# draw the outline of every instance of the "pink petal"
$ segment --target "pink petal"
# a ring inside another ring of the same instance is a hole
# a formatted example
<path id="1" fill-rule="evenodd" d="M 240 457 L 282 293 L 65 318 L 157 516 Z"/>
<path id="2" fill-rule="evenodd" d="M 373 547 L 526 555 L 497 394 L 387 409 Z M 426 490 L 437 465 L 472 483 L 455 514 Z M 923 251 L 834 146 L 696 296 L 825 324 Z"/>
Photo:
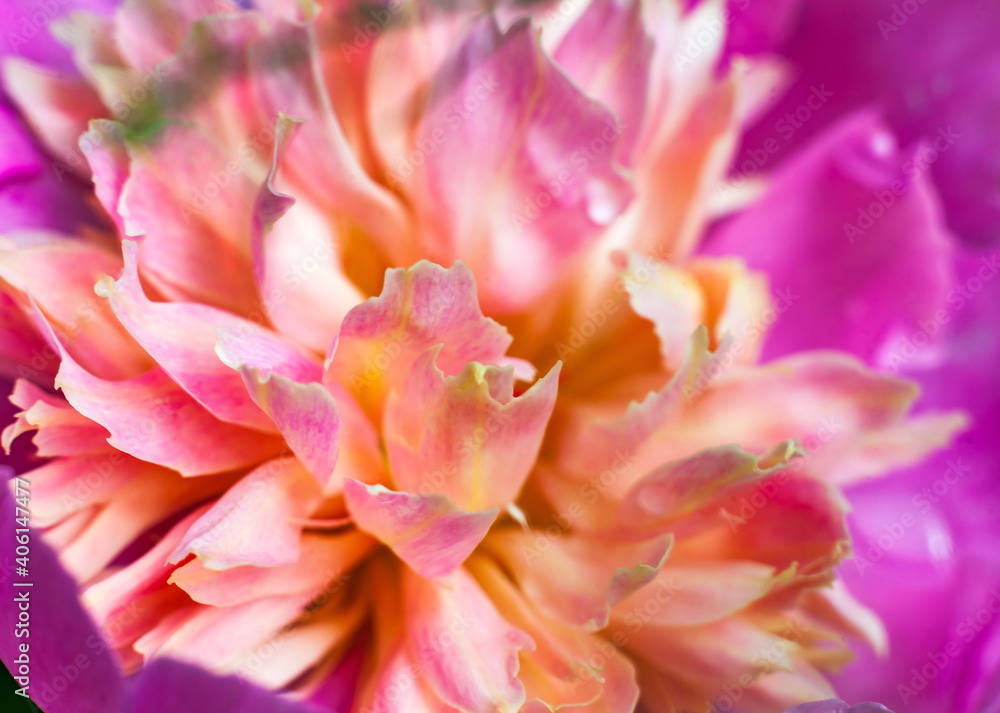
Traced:
<path id="1" fill-rule="evenodd" d="M 251 271 L 247 237 L 250 232 L 250 212 L 245 206 L 252 205 L 257 185 L 241 167 L 241 163 L 197 130 L 180 124 L 170 124 L 150 143 L 124 145 L 131 159 L 130 174 L 121 194 L 118 211 L 124 219 L 126 234 L 131 237 L 141 236 L 135 260 L 155 288 L 174 300 L 199 302 L 247 315 L 255 311 L 258 300 L 254 284 L 247 277 Z"/>
<path id="2" fill-rule="evenodd" d="M 420 669 L 429 687 L 447 704 L 469 713 L 516 712 L 525 701 L 524 687 L 518 679 L 518 651 L 533 648 L 533 642 L 525 633 L 509 625 L 500 615 L 472 577 L 459 568 L 447 581 L 428 580 L 408 571 L 403 572 L 406 639 L 411 652 L 418 657 Z M 445 648 L 444 642 L 455 642 Z"/>
<path id="3" fill-rule="evenodd" d="M 173 571 L 168 581 L 186 591 L 194 601 L 219 607 L 229 607 L 260 598 L 290 595 L 298 595 L 312 600 L 325 590 L 333 591 L 342 588 L 350 578 L 350 570 L 369 553 L 374 544 L 371 539 L 354 529 L 346 533 L 332 535 L 306 534 L 302 536 L 300 555 L 296 562 L 275 567 L 239 566 L 219 571 L 207 568 L 204 560 L 195 558 Z"/>
<path id="4" fill-rule="evenodd" d="M 248 356 L 251 364 L 259 364 L 265 361 L 260 354 L 251 354 L 253 343 L 240 339 L 239 335 L 225 329 L 221 334 L 217 350 L 221 359 L 239 372 L 253 401 L 270 417 L 292 451 L 302 463 L 317 479 L 321 486 L 326 486 L 333 476 L 338 456 L 340 428 L 340 417 L 336 402 L 328 389 L 322 383 L 301 383 L 271 371 L 266 371 L 243 362 L 242 355 Z"/>
<path id="5" fill-rule="evenodd" d="M 23 433 L 35 429 L 33 440 L 39 457 L 70 456 L 107 450 L 107 431 L 72 408 L 66 400 L 43 391 L 30 382 L 20 379 L 15 384 L 10 397 L 11 402 L 22 409 L 16 416 L 16 420 L 4 429 L 0 443 L 9 455 L 13 440 Z"/>
<path id="6" fill-rule="evenodd" d="M 121 263 L 114 253 L 82 241 L 46 236 L 26 238 L 23 244 L 0 252 L 0 278 L 32 300 L 46 316 L 53 330 L 65 337 L 67 348 L 90 370 L 106 378 L 118 379 L 133 376 L 149 367 L 151 362 L 117 321 L 105 302 L 94 294 L 94 286 L 105 274 L 117 274 L 121 269 Z M 34 311 L 25 304 L 25 310 Z"/>
<path id="7" fill-rule="evenodd" d="M 141 459 L 177 470 L 183 475 L 199 475 L 220 472 L 256 463 L 280 450 L 283 444 L 280 439 L 219 421 L 158 368 L 134 379 L 123 381 L 105 381 L 90 374 L 63 351 L 56 383 L 70 404 L 79 412 L 110 431 L 109 443 L 117 449 Z"/>
<path id="8" fill-rule="evenodd" d="M 309 603 L 309 599 L 297 595 L 263 598 L 230 607 L 193 606 L 174 612 L 136 642 L 135 649 L 149 660 L 154 657 L 170 657 L 218 670 L 229 671 L 235 669 L 251 648 L 263 643 L 297 618 Z"/>
<path id="9" fill-rule="evenodd" d="M 379 485 L 371 486 L 348 479 L 344 484 L 347 504 L 357 526 L 378 538 L 417 573 L 424 577 L 435 578 L 449 575 L 459 567 L 486 535 L 499 513 L 497 508 L 475 512 L 468 512 L 456 506 L 449 498 L 439 495 L 421 495 L 390 491 Z"/>
<path id="10" fill-rule="evenodd" d="M 81 581 L 88 581 L 106 567 L 138 537 L 154 526 L 219 492 L 225 485 L 211 478 L 184 479 L 176 473 L 153 465 L 142 463 L 132 465 L 144 471 L 131 478 L 101 507 L 96 510 L 84 529 L 68 543 L 60 548 L 62 561 L 69 571 Z"/>
<path id="11" fill-rule="evenodd" d="M 435 366 L 436 349 L 431 349 L 420 358 L 403 388 L 391 396 L 387 404 L 384 429 L 393 480 L 400 489 L 418 494 L 437 493 L 448 496 L 457 506 L 470 510 L 504 507 L 516 498 L 536 461 L 548 421 L 554 407 L 558 384 L 559 364 L 520 396 L 513 398 L 513 368 L 486 367 L 472 362 L 459 375 L 447 376 Z"/>
<path id="12" fill-rule="evenodd" d="M 482 302 L 490 313 L 508 313 L 524 309 L 556 285 L 574 259 L 595 242 L 605 227 L 624 209 L 631 197 L 630 187 L 614 160 L 620 130 L 610 113 L 575 87 L 543 52 L 529 23 L 521 20 L 502 33 L 491 15 L 475 21 L 463 45 L 435 73 L 427 94 L 410 154 L 421 158 L 403 163 L 392 178 L 413 203 L 420 226 L 419 253 L 444 264 L 462 258 L 478 277 Z M 563 122 L 567 113 L 575 117 L 572 128 Z"/>
<path id="13" fill-rule="evenodd" d="M 649 67 L 653 46 L 643 24 L 641 3 L 636 0 L 597 0 L 590 3 L 560 42 L 553 55 L 554 60 L 587 95 L 600 101 L 614 112 L 623 133 L 616 148 L 616 155 L 623 165 L 630 165 L 646 109 L 647 87 L 650 75 Z"/>
<path id="14" fill-rule="evenodd" d="M 138 248 L 135 243 L 124 242 L 125 270 L 117 282 L 106 278 L 97 286 L 98 293 L 108 298 L 116 315 L 134 337 L 177 383 L 220 419 L 265 431 L 273 431 L 273 424 L 248 395 L 241 376 L 222 362 L 215 351 L 218 330 L 227 328 L 252 344 L 261 357 L 271 361 L 270 367 L 283 375 L 294 376 L 302 372 L 314 374 L 315 364 L 311 357 L 261 327 L 228 313 L 202 304 L 188 303 L 152 302 L 146 296 L 139 281 L 137 266 Z"/>
<path id="15" fill-rule="evenodd" d="M 646 475 L 627 492 L 617 516 L 619 527 L 631 532 L 653 534 L 670 530 L 670 524 L 689 516 L 713 502 L 717 502 L 752 483 L 787 468 L 789 460 L 799 454 L 791 443 L 777 446 L 771 453 L 759 456 L 732 445 L 711 448 L 686 458 L 665 464 Z"/>
<path id="16" fill-rule="evenodd" d="M 381 660 L 367 694 L 362 694 L 359 710 L 368 711 L 389 710 L 389 702 L 396 709 L 414 713 L 460 713 L 460 709 L 448 705 L 437 696 L 421 675 L 422 660 L 419 655 L 411 652 L 403 645 L 398 645 L 395 649 Z"/>
<path id="17" fill-rule="evenodd" d="M 178 563 L 191 553 L 200 558 L 208 569 L 221 570 L 244 565 L 277 566 L 296 562 L 299 557 L 302 526 L 292 521 L 309 516 L 321 497 L 316 481 L 294 458 L 279 458 L 264 464 L 243 478 L 220 498 L 215 505 L 192 525 L 177 548 L 172 552 L 168 561 Z"/>

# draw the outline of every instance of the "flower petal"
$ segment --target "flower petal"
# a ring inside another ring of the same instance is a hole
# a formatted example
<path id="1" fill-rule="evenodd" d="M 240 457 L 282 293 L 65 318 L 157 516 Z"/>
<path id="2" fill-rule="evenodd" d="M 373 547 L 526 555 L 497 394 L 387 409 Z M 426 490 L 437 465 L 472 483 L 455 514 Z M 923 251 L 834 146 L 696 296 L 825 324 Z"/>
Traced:
<path id="1" fill-rule="evenodd" d="M 133 336 L 176 382 L 212 413 L 223 420 L 268 432 L 274 429 L 273 424 L 249 396 L 240 375 L 225 365 L 215 353 L 218 329 L 234 329 L 244 339 L 253 341 L 261 351 L 266 347 L 272 368 L 283 375 L 293 377 L 303 374 L 315 374 L 316 363 L 302 351 L 262 328 L 237 316 L 202 304 L 186 303 L 152 302 L 146 296 L 139 281 L 137 269 L 138 246 L 127 241 L 123 244 L 125 270 L 117 282 L 105 277 L 97 286 L 98 293 L 108 298 L 117 317 Z"/>
<path id="2" fill-rule="evenodd" d="M 579 536 L 540 537 L 534 532 L 507 530 L 492 536 L 488 546 L 493 548 L 496 556 L 507 564 L 525 594 L 538 608 L 549 616 L 586 630 L 599 630 L 607 626 L 610 608 L 651 582 L 666 562 L 673 544 L 673 538 L 668 536 L 641 543 L 631 543 Z"/>
<path id="3" fill-rule="evenodd" d="M 621 131 L 610 113 L 575 87 L 543 52 L 528 21 L 516 22 L 503 33 L 491 15 L 474 22 L 464 43 L 436 72 L 428 90 L 412 148 L 423 157 L 418 166 L 406 161 L 392 178 L 415 206 L 420 229 L 419 253 L 444 264 L 460 258 L 468 263 L 479 279 L 481 300 L 490 313 L 509 313 L 524 309 L 548 291 L 586 247 L 594 244 L 605 227 L 623 210 L 632 196 L 627 182 L 615 163 L 615 148 Z M 575 117 L 571 128 L 563 120 L 568 114 Z M 466 160 L 474 152 L 477 161 Z"/>
<path id="4" fill-rule="evenodd" d="M 709 255 L 741 255 L 751 268 L 765 272 L 777 291 L 795 295 L 795 302 L 774 322 L 764 349 L 765 360 L 804 349 L 840 348 L 871 361 L 886 340 L 897 333 L 910 334 L 943 307 L 952 281 L 949 269 L 952 248 L 934 193 L 927 176 L 907 177 L 903 169 L 911 153 L 897 150 L 892 137 L 872 113 L 860 113 L 842 121 L 777 171 L 765 197 L 721 227 L 704 248 Z"/>
<path id="5" fill-rule="evenodd" d="M 336 379 L 344 388 L 348 388 L 376 414 L 388 388 L 401 384 L 417 358 L 431 346 L 442 344 L 437 363 L 447 375 L 456 374 L 469 362 L 478 361 L 487 364 L 503 364 L 512 338 L 501 325 L 483 316 L 478 303 L 475 278 L 469 268 L 460 262 L 447 269 L 423 260 L 411 268 L 387 270 L 381 294 L 352 309 L 345 318 L 340 334 L 327 359 L 327 379 Z"/>
<path id="6" fill-rule="evenodd" d="M 413 493 L 436 492 L 447 496 L 460 507 L 471 511 L 505 506 L 517 497 L 537 458 L 548 421 L 554 407 L 558 383 L 559 364 L 520 396 L 513 398 L 513 367 L 500 368 L 471 363 L 459 374 L 447 377 L 435 364 L 438 349 L 430 349 L 418 360 L 409 379 L 400 391 L 391 395 L 387 403 L 384 430 L 393 480 L 400 489 Z"/>
<path id="7" fill-rule="evenodd" d="M 189 713 L 314 713 L 314 709 L 306 705 L 288 700 L 235 676 L 216 676 L 197 666 L 169 659 L 157 659 L 149 664 L 138 677 L 133 692 L 134 707 L 132 713 L 160 713 L 164 711 L 185 711 Z"/>
<path id="8" fill-rule="evenodd" d="M 417 657 L 425 680 L 443 702 L 469 713 L 515 713 L 525 701 L 524 687 L 518 679 L 518 651 L 533 648 L 533 643 L 527 635 L 509 625 L 500 615 L 480 587 L 470 575 L 459 568 L 448 580 L 428 580 L 408 571 L 403 572 L 406 636 L 411 653 Z"/>
<path id="9" fill-rule="evenodd" d="M 329 535 L 307 534 L 302 535 L 300 555 L 297 561 L 290 564 L 267 568 L 248 565 L 219 570 L 210 570 L 202 559 L 193 559 L 172 572 L 168 581 L 186 591 L 194 601 L 219 607 L 233 606 L 261 598 L 296 595 L 312 600 L 325 590 L 334 590 L 343 585 L 350 576 L 349 571 L 373 548 L 373 540 L 355 530 L 341 534 Z"/>
<path id="10" fill-rule="evenodd" d="M 110 431 L 108 442 L 117 449 L 141 459 L 177 470 L 184 475 L 200 475 L 224 471 L 256 463 L 280 450 L 282 444 L 280 439 L 251 431 L 235 425 L 219 421 L 158 368 L 127 381 L 106 381 L 90 374 L 63 351 L 56 384 L 73 408 Z M 185 443 L 185 448 L 178 448 L 177 443 Z"/>
<path id="11" fill-rule="evenodd" d="M 26 692 L 51 713 L 117 713 L 125 709 L 122 676 L 117 659 L 107 647 L 101 647 L 101 636 L 90 616 L 79 604 L 76 583 L 62 568 L 54 551 L 47 546 L 37 531 L 28 535 L 31 549 L 29 577 L 15 577 L 11 571 L 0 579 L 0 587 L 5 603 L 0 612 L 3 629 L 0 635 L 0 657 L 9 671 L 16 677 L 23 662 L 17 662 L 23 651 L 19 645 L 30 642 L 30 653 L 25 657 L 31 672 L 18 682 L 18 687 L 30 686 Z M 4 482 L 0 492 L 0 540 L 3 548 L 2 559 L 11 568 L 17 557 L 15 498 L 12 494 L 12 483 Z M 19 597 L 29 602 L 32 620 L 30 640 L 16 637 L 20 609 L 17 603 Z M 81 656 L 88 661 L 86 673 L 67 683 L 64 671 L 76 666 Z M 30 588 L 17 586 L 25 582 L 34 583 Z M 50 695 L 60 689 L 67 695 Z M 63 681 L 62 687 L 57 687 L 57 680 Z"/>
<path id="12" fill-rule="evenodd" d="M 370 533 L 392 549 L 395 554 L 420 575 L 429 578 L 443 577 L 455 571 L 485 536 L 500 511 L 496 508 L 475 512 L 469 512 L 461 509 L 445 496 L 393 492 L 379 485 L 369 486 L 354 480 L 346 480 L 345 487 L 347 505 L 357 526 Z"/>
<path id="13" fill-rule="evenodd" d="M 193 524 L 167 561 L 178 563 L 189 554 L 196 554 L 208 569 L 221 570 L 244 565 L 277 566 L 296 562 L 299 558 L 301 526 L 292 520 L 308 517 L 320 498 L 318 486 L 314 478 L 293 458 L 279 458 L 266 463 L 243 478 L 215 503 L 212 508 Z"/>

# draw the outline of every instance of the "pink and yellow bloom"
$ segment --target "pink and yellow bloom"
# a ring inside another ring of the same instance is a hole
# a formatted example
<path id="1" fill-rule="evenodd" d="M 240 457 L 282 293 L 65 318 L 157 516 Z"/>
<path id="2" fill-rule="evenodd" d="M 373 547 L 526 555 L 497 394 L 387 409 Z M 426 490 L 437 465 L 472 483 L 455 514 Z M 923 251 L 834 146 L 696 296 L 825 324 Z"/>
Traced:
<path id="1" fill-rule="evenodd" d="M 848 636 L 883 648 L 882 625 L 835 582 L 835 569 L 851 552 L 841 487 L 921 460 L 965 425 L 958 412 L 910 414 L 916 386 L 873 370 L 853 356 L 798 343 L 779 314 L 818 307 L 793 284 L 772 286 L 747 241 L 763 218 L 751 209 L 706 235 L 709 224 L 757 195 L 719 191 L 743 128 L 760 108 L 773 67 L 741 63 L 717 75 L 721 36 L 695 55 L 686 51 L 723 12 L 713 1 L 684 14 L 680 3 L 599 1 L 555 9 L 438 10 L 419 3 L 364 7 L 334 2 L 176 3 L 136 0 L 107 17 L 79 12 L 56 25 L 81 75 L 57 76 L 21 59 L 4 64 L 5 87 L 62 170 L 92 184 L 108 222 L 74 232 L 10 230 L 1 238 L 2 357 L 17 379 L 10 398 L 20 410 L 3 435 L 4 447 L 31 432 L 40 462 L 28 472 L 34 522 L 80 587 L 84 604 L 129 673 L 176 658 L 337 711 L 679 711 L 734 708 L 763 713 L 834 696 L 826 675 L 850 660 Z M 780 198 L 797 185 L 810 187 L 802 202 L 819 201 L 833 162 L 838 211 L 867 186 L 891 180 L 881 163 L 898 159 L 874 121 L 864 117 L 846 125 L 775 181 L 757 209 L 770 212 L 779 233 L 793 233 L 804 217 Z M 862 277 L 843 286 L 832 323 L 867 357 L 902 321 L 932 314 L 948 278 L 929 268 L 934 288 L 916 290 L 896 274 L 909 311 L 857 314 L 891 243 L 875 249 Z M 914 264 L 948 249 L 923 184 L 917 184 L 884 229 L 896 236 L 912 223 L 925 225 Z M 787 255 L 821 274 L 807 248 L 789 239 Z"/>

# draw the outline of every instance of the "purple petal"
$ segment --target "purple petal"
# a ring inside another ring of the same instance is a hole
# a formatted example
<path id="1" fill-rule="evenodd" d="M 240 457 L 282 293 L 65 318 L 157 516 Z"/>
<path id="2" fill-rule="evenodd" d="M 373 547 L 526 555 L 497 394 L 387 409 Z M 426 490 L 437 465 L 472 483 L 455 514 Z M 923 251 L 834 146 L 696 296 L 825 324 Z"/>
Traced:
<path id="1" fill-rule="evenodd" d="M 137 676 L 132 694 L 133 704 L 131 713 L 159 713 L 178 711 L 186 713 L 316 713 L 316 708 L 284 699 L 273 693 L 234 676 L 219 677 L 195 666 L 167 659 L 155 659 Z"/>
<path id="2" fill-rule="evenodd" d="M 76 584 L 61 566 L 55 553 L 42 540 L 37 530 L 29 533 L 27 576 L 19 572 L 17 531 L 24 524 L 16 520 L 21 515 L 11 491 L 15 483 L 5 479 L 0 498 L 0 541 L 2 545 L 2 568 L 0 572 L 0 595 L 4 603 L 0 610 L 0 657 L 22 687 L 28 685 L 27 694 L 48 713 L 115 713 L 122 710 L 123 686 L 118 662 L 95 625 L 78 600 Z M 14 632 L 23 630 L 31 632 L 23 636 Z M 27 677 L 17 680 L 23 669 Z M 26 665 L 19 657 L 28 658 Z M 32 586 L 19 586 L 30 582 Z"/>

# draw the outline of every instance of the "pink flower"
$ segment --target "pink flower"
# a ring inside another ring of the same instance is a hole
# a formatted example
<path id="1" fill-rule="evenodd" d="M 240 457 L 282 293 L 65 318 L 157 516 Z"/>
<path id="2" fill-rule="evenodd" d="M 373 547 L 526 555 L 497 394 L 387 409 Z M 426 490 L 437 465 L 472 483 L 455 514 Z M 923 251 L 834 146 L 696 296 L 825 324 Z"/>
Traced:
<path id="1" fill-rule="evenodd" d="M 730 254 L 756 216 L 747 212 L 701 246 L 707 222 L 738 202 L 716 195 L 742 128 L 760 102 L 758 74 L 745 68 L 715 77 L 720 42 L 683 55 L 706 23 L 719 22 L 717 2 L 683 16 L 678 5 L 595 0 L 575 13 L 436 11 L 421 5 L 355 8 L 258 1 L 256 10 L 143 0 L 124 5 L 111 19 L 81 13 L 58 25 L 85 79 L 58 79 L 26 64 L 6 65 L 6 86 L 51 151 L 69 153 L 117 229 L 75 235 L 11 232 L 4 238 L 0 279 L 6 306 L 2 352 L 19 377 L 10 399 L 21 409 L 2 436 L 5 447 L 30 431 L 42 463 L 29 472 L 33 521 L 81 587 L 83 602 L 130 672 L 170 657 L 241 677 L 339 711 L 545 711 L 563 707 L 610 713 L 704 709 L 771 711 L 833 695 L 825 675 L 851 658 L 845 636 L 884 645 L 880 623 L 835 583 L 835 567 L 851 552 L 840 486 L 922 459 L 964 426 L 961 413 L 908 414 L 917 389 L 836 352 L 801 352 L 759 365 L 767 327 L 798 298 Z M 857 182 L 885 178 L 861 160 L 849 165 L 845 206 Z M 900 221 L 926 218 L 926 198 L 917 192 Z M 801 171 L 812 181 L 830 154 L 823 145 Z M 892 314 L 871 319 L 880 335 L 895 327 Z M 803 214 L 775 212 L 790 233 Z M 850 313 L 838 326 L 849 333 L 861 319 Z M 79 101 L 60 103 L 67 82 Z M 927 254 L 941 246 L 931 226 Z"/>

